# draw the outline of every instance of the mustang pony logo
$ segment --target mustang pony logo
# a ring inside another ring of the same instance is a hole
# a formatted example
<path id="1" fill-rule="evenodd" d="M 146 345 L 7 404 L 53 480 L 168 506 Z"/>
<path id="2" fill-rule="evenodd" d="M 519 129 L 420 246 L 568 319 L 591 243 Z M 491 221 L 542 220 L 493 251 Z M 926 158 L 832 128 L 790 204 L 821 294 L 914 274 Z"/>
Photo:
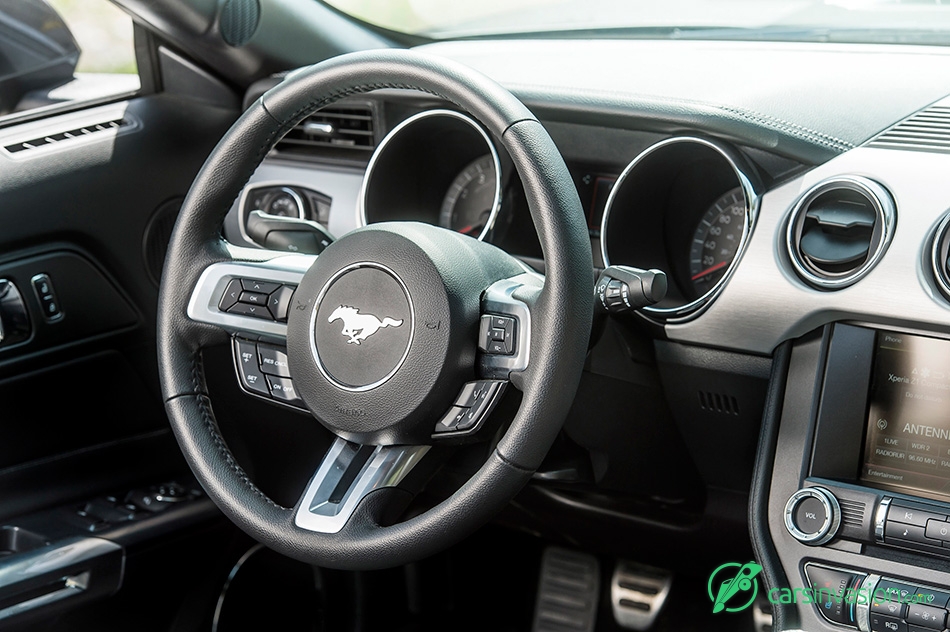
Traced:
<path id="1" fill-rule="evenodd" d="M 389 327 L 398 327 L 403 324 L 403 320 L 397 320 L 387 317 L 381 320 L 373 314 L 360 314 L 358 308 L 342 305 L 332 312 L 328 319 L 330 323 L 342 318 L 344 326 L 341 333 L 349 337 L 348 344 L 361 344 L 361 341 L 376 333 L 380 328 Z"/>

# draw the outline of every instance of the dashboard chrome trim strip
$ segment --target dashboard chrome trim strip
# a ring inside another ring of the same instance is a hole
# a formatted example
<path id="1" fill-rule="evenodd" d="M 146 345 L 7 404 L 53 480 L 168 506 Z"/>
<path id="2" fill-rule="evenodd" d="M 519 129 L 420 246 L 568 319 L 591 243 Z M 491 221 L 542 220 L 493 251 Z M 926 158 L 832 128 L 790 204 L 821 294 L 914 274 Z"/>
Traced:
<path id="1" fill-rule="evenodd" d="M 633 159 L 622 172 L 611 190 L 606 203 L 600 229 L 600 244 L 601 254 L 605 267 L 610 265 L 606 244 L 607 229 L 614 201 L 624 181 L 643 160 L 657 150 L 673 144 L 684 143 L 696 143 L 716 151 L 728 162 L 737 178 L 744 197 L 746 210 L 744 227 L 735 256 L 724 274 L 714 286 L 699 298 L 680 306 L 665 308 L 650 306 L 642 308 L 639 312 L 652 320 L 676 322 L 692 319 L 699 315 L 722 291 L 742 257 L 755 226 L 759 211 L 760 201 L 760 186 L 751 174 L 751 169 L 739 168 L 745 161 L 738 153 L 726 146 L 700 137 L 680 136 L 665 139 L 650 146 Z"/>
<path id="2" fill-rule="evenodd" d="M 935 287 L 929 262 L 930 236 L 950 206 L 950 189 L 934 185 L 945 181 L 950 169 L 950 155 L 860 147 L 842 155 L 772 189 L 762 197 L 757 225 L 744 255 L 718 299 L 705 310 L 702 317 L 689 322 L 665 323 L 665 333 L 671 341 L 723 347 L 733 351 L 769 355 L 784 340 L 796 338 L 827 323 L 844 320 L 945 331 L 950 323 L 950 304 Z M 901 214 L 889 247 L 878 264 L 858 283 L 834 292 L 815 289 L 797 277 L 785 251 L 784 240 L 788 214 L 802 194 L 827 178 L 855 174 L 871 174 L 889 190 Z"/>
<path id="3" fill-rule="evenodd" d="M 446 116 L 460 120 L 471 126 L 484 140 L 489 150 L 495 171 L 495 188 L 492 208 L 487 221 L 482 231 L 477 237 L 478 241 L 483 241 L 493 227 L 500 210 L 502 198 L 502 175 L 500 158 L 496 148 L 485 130 L 471 117 L 453 110 L 441 109 L 434 109 L 420 112 L 407 118 L 391 130 L 382 140 L 373 152 L 366 169 L 360 189 L 357 205 L 357 227 L 363 227 L 368 225 L 366 210 L 366 198 L 368 186 L 376 163 L 384 148 L 406 127 L 421 119 L 437 116 Z"/>

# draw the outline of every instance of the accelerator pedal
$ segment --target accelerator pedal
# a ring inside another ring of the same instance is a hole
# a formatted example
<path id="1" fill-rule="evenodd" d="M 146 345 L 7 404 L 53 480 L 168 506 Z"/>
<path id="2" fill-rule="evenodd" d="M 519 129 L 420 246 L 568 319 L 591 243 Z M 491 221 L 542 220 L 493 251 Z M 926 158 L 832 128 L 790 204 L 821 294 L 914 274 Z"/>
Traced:
<path id="1" fill-rule="evenodd" d="M 543 554 L 532 632 L 593 632 L 596 621 L 600 583 L 599 563 L 594 556 L 557 547 L 548 547 Z"/>
<path id="2" fill-rule="evenodd" d="M 673 577 L 670 571 L 631 562 L 622 561 L 617 564 L 611 580 L 611 603 L 614 617 L 618 625 L 626 629 L 642 631 L 650 629 L 667 600 Z"/>

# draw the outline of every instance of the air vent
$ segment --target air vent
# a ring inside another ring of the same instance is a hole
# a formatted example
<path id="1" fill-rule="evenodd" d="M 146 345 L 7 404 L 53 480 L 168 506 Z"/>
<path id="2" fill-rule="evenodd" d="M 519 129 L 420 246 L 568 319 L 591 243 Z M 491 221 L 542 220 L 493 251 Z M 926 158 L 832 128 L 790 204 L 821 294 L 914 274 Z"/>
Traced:
<path id="1" fill-rule="evenodd" d="M 787 231 L 787 247 L 792 264 L 799 276 L 814 287 L 832 290 L 846 287 L 858 281 L 870 271 L 882 256 L 892 236 L 895 219 L 894 205 L 890 196 L 879 184 L 859 176 L 848 176 L 826 180 L 808 191 L 799 201 L 790 214 Z"/>
<path id="2" fill-rule="evenodd" d="M 950 104 L 942 100 L 940 105 L 935 105 L 923 110 L 899 123 L 868 143 L 868 147 L 896 149 L 942 153 L 950 153 Z"/>
<path id="3" fill-rule="evenodd" d="M 105 131 L 114 130 L 130 125 L 127 120 L 121 118 L 97 124 L 88 125 L 74 129 L 4 146 L 5 150 L 12 154 L 23 152 L 79 138 L 95 135 Z"/>
<path id="4" fill-rule="evenodd" d="M 321 109 L 290 130 L 275 147 L 275 151 L 282 154 L 312 155 L 321 153 L 328 148 L 351 150 L 367 156 L 376 146 L 374 112 L 369 103 L 357 105 L 347 105 L 337 104 Z"/>
<path id="5" fill-rule="evenodd" d="M 866 504 L 860 501 L 846 500 L 838 498 L 839 504 L 841 509 L 842 523 L 847 526 L 851 526 L 860 528 L 863 525 L 866 508 Z"/>
<path id="6" fill-rule="evenodd" d="M 737 399 L 733 396 L 711 392 L 699 391 L 698 395 L 700 406 L 702 410 L 724 414 L 739 415 L 739 407 Z"/>
<path id="7" fill-rule="evenodd" d="M 935 232 L 932 246 L 931 257 L 932 270 L 939 289 L 946 299 L 950 300 L 950 211 L 943 218 Z"/>

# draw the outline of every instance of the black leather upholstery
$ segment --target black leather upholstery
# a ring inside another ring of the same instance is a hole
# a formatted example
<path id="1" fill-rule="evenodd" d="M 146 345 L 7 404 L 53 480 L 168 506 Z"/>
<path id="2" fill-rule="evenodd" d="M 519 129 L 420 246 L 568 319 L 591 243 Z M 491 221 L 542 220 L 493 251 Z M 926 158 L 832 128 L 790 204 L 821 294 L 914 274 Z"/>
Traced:
<path id="1" fill-rule="evenodd" d="M 332 567 L 356 569 L 401 564 L 435 552 L 461 539 L 503 507 L 524 485 L 549 448 L 572 402 L 584 361 L 591 318 L 590 242 L 577 194 L 564 162 L 544 129 L 515 97 L 487 78 L 459 64 L 413 52 L 386 50 L 352 54 L 300 70 L 252 104 L 212 153 L 187 196 L 169 247 L 159 304 L 159 362 L 167 413 L 185 457 L 212 499 L 241 529 L 272 548 L 300 560 Z M 221 224 L 234 199 L 274 142 L 301 119 L 334 99 L 379 88 L 411 88 L 430 92 L 454 102 L 481 120 L 508 150 L 523 181 L 545 256 L 548 278 L 534 308 L 530 369 L 512 379 L 525 393 L 521 410 L 486 464 L 450 499 L 416 518 L 388 527 L 378 527 L 378 519 L 397 490 L 381 490 L 368 495 L 342 532 L 332 535 L 311 533 L 293 526 L 294 509 L 281 507 L 260 491 L 236 462 L 218 431 L 199 359 L 200 348 L 225 337 L 220 330 L 190 321 L 185 313 L 188 301 L 202 270 L 215 261 L 262 256 L 263 251 L 233 251 L 221 239 Z"/>

